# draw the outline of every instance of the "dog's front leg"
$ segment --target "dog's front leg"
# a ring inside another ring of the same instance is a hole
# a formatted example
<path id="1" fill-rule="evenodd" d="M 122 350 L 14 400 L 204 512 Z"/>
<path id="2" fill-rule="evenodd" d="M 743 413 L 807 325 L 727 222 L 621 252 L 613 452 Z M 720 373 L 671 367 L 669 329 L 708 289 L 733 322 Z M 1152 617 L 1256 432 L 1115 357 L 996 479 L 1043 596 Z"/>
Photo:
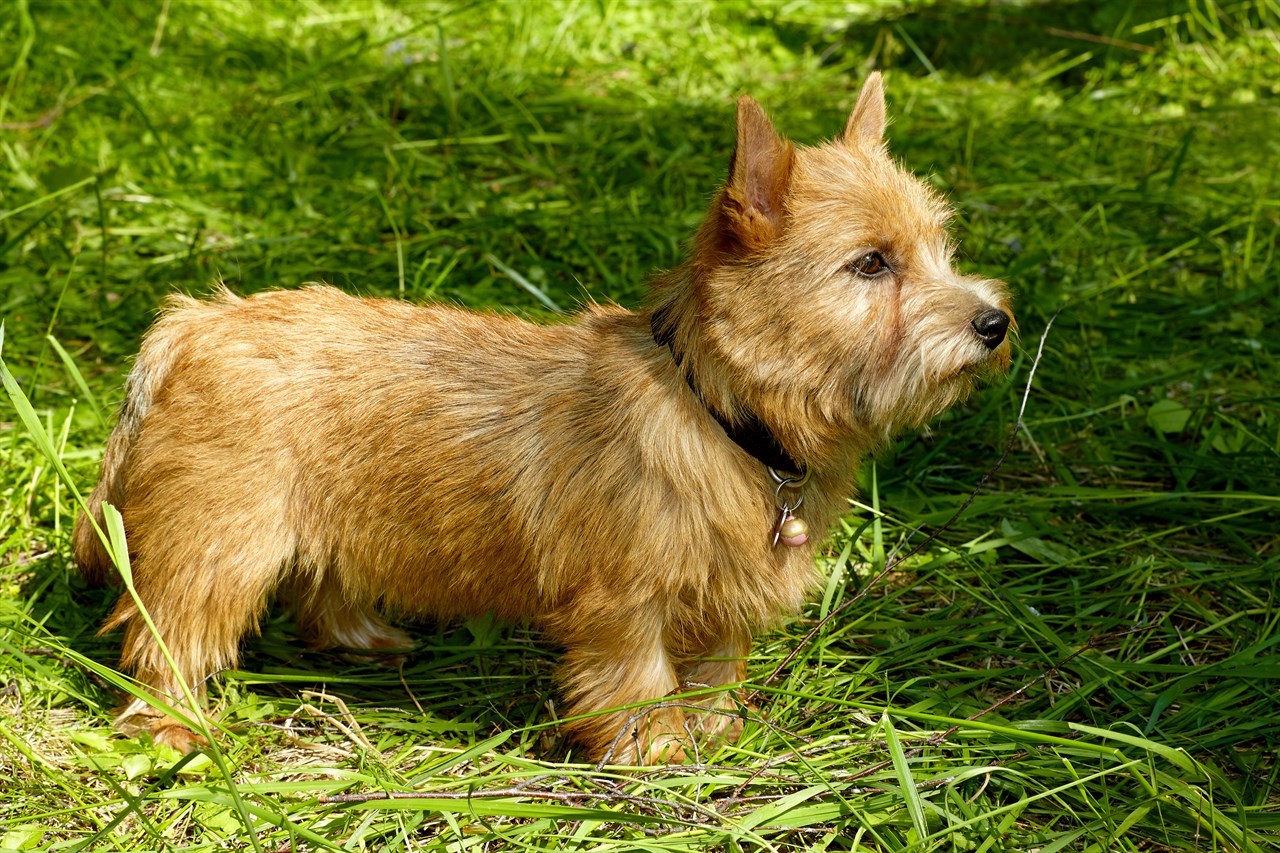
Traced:
<path id="1" fill-rule="evenodd" d="M 736 626 L 723 629 L 717 638 L 719 643 L 711 645 L 680 674 L 681 686 L 690 690 L 709 687 L 720 687 L 745 681 L 747 659 L 751 645 L 751 635 L 746 626 Z M 709 736 L 718 736 L 730 742 L 736 742 L 742 730 L 742 702 L 737 689 L 728 689 L 698 703 L 707 711 L 690 713 L 690 725 L 693 730 Z"/>
<path id="2" fill-rule="evenodd" d="M 592 715 L 567 724 L 570 736 L 585 748 L 592 759 L 618 764 L 680 763 L 688 740 L 684 711 L 662 701 L 678 687 L 676 672 L 666 648 L 660 620 L 633 615 L 624 628 L 616 623 L 583 623 L 565 643 L 566 651 L 561 674 L 571 716 Z"/>

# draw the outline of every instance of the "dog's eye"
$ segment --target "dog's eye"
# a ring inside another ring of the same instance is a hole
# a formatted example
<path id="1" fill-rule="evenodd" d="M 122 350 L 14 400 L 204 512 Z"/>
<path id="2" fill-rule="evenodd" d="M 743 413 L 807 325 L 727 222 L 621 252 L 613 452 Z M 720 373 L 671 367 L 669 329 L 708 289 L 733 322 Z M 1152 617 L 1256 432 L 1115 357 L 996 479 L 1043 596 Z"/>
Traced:
<path id="1" fill-rule="evenodd" d="M 860 257 L 849 264 L 849 269 L 860 276 L 868 278 L 878 277 L 892 271 L 882 254 L 876 251 L 871 251 Z"/>

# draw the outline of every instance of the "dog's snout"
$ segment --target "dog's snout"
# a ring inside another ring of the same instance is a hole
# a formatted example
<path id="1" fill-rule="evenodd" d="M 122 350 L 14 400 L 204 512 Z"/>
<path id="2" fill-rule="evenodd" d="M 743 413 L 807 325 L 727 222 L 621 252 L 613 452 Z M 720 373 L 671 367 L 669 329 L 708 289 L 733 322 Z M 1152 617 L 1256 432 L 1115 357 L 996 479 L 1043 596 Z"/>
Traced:
<path id="1" fill-rule="evenodd" d="M 1010 322 L 1010 316 L 1005 312 L 998 309 L 990 309 L 985 311 L 972 321 L 971 325 L 984 344 L 989 349 L 993 349 L 1000 345 L 1005 338 Z"/>

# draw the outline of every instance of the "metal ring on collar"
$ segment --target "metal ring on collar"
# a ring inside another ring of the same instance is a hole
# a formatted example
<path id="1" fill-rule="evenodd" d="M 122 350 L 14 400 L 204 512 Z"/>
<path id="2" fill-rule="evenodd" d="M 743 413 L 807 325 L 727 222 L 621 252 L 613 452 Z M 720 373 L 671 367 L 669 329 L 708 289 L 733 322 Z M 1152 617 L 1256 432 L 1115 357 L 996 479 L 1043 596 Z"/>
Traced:
<path id="1" fill-rule="evenodd" d="M 769 467 L 767 470 L 778 486 L 779 492 L 782 488 L 791 487 L 789 488 L 801 489 L 808 483 L 812 475 L 812 469 L 807 469 L 798 476 L 786 475 L 779 473 L 774 467 Z"/>

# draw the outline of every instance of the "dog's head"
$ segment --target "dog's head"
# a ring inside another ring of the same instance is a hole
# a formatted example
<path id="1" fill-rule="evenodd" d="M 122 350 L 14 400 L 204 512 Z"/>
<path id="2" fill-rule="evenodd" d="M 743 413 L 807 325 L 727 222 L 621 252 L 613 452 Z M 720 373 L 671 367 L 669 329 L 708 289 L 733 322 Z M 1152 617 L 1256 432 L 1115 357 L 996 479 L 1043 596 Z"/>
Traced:
<path id="1" fill-rule="evenodd" d="M 863 446 L 883 441 L 904 428 L 919 426 L 968 394 L 978 379 L 1007 369 L 1013 320 L 1005 284 L 956 272 L 953 263 L 954 245 L 947 231 L 950 210 L 933 190 L 895 163 L 884 145 L 886 114 L 881 76 L 873 74 L 866 82 L 843 131 L 834 140 L 816 147 L 797 146 L 778 134 L 758 103 L 744 96 L 737 105 L 737 142 L 728 177 L 696 238 L 690 262 L 659 285 L 655 324 L 685 358 L 694 381 L 709 403 L 731 418 L 744 411 L 762 419 L 798 460 L 822 454 L 822 447 L 854 441 Z"/>

